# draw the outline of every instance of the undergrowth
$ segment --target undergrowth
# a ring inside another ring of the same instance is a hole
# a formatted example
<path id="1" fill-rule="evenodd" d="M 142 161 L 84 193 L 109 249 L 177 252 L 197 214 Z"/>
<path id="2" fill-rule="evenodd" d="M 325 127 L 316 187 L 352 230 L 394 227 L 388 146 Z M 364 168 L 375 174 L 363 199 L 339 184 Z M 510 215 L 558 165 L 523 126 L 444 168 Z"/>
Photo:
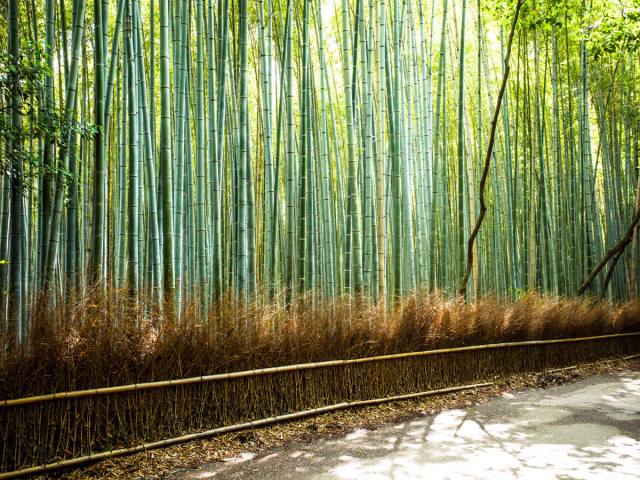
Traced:
<path id="1" fill-rule="evenodd" d="M 591 299 L 554 298 L 530 294 L 512 303 L 490 297 L 468 304 L 449 299 L 439 294 L 414 294 L 404 297 L 390 310 L 364 298 L 342 298 L 327 303 L 302 299 L 287 307 L 274 303 L 244 305 L 232 299 L 225 299 L 215 306 L 205 318 L 195 302 L 186 308 L 179 321 L 163 317 L 161 309 L 149 302 L 126 301 L 118 291 L 92 293 L 52 308 L 42 308 L 35 314 L 28 343 L 9 349 L 9 338 L 1 338 L 4 353 L 0 354 L 0 400 L 36 394 L 193 376 L 289 364 L 510 341 L 579 337 L 640 330 L 640 302 L 617 304 Z"/>

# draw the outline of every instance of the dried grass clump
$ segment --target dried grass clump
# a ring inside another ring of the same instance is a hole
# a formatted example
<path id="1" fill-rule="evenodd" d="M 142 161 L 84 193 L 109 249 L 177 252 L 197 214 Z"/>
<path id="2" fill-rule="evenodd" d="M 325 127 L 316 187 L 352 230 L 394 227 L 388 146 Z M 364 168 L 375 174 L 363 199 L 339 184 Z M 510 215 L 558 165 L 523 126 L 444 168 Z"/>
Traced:
<path id="1" fill-rule="evenodd" d="M 344 297 L 333 301 L 316 301 L 302 297 L 287 307 L 277 302 L 244 304 L 230 297 L 222 300 L 204 318 L 196 301 L 185 307 L 179 323 L 163 315 L 161 307 L 147 300 L 129 300 L 122 292 L 95 290 L 81 297 L 72 298 L 54 308 L 41 308 L 36 314 L 28 343 L 17 349 L 7 350 L 0 357 L 0 398 L 14 398 L 36 394 L 184 377 L 306 362 L 350 358 L 479 344 L 526 340 L 578 337 L 640 330 L 640 301 L 619 305 L 591 299 L 568 299 L 529 294 L 514 302 L 488 297 L 469 304 L 436 294 L 413 293 L 402 298 L 395 307 L 387 310 L 369 299 Z M 9 344 L 9 338 L 0 337 L 3 347 Z"/>

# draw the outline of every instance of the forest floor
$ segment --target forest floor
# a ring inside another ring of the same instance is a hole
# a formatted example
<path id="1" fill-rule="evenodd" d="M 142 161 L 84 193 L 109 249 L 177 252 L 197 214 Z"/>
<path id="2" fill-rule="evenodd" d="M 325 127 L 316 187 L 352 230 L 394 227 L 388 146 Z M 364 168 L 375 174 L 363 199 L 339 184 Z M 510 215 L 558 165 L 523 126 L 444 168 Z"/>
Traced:
<path id="1" fill-rule="evenodd" d="M 442 412 L 456 410 L 481 408 L 480 406 L 534 389 L 532 395 L 544 395 L 545 389 L 566 385 L 569 390 L 583 381 L 589 382 L 602 376 L 632 375 L 637 385 L 640 381 L 640 359 L 607 361 L 578 366 L 574 369 L 513 376 L 503 379 L 497 379 L 493 385 L 475 390 L 463 391 L 432 397 L 336 412 L 293 422 L 247 431 L 228 434 L 208 439 L 105 461 L 79 469 L 58 474 L 73 480 L 96 479 L 143 479 L 147 480 L 164 479 L 225 478 L 220 471 L 232 464 L 256 457 L 267 458 L 275 452 L 312 444 L 350 438 L 349 435 L 358 435 L 363 431 L 385 431 L 395 425 L 411 422 L 430 422 Z M 264 478 L 260 476 L 252 477 L 246 473 L 241 478 Z M 636 395 L 635 402 L 636 412 L 639 400 Z M 560 408 L 552 405 L 551 409 Z"/>

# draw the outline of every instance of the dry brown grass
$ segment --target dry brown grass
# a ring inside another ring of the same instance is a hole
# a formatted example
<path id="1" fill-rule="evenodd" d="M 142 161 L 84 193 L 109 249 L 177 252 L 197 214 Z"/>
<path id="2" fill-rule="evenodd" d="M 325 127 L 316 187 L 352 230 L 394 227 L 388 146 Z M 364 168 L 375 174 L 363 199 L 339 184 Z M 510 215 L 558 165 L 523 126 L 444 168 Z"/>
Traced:
<path id="1" fill-rule="evenodd" d="M 95 292 L 53 308 L 41 309 L 36 315 L 29 343 L 4 353 L 0 362 L 0 398 L 16 398 L 42 393 L 109 386 L 307 362 L 350 358 L 497 342 L 584 336 L 640 331 L 640 303 L 617 305 L 587 300 L 556 299 L 531 295 L 511 304 L 490 297 L 466 305 L 437 295 L 410 294 L 389 311 L 364 298 L 315 303 L 306 297 L 286 308 L 273 304 L 242 305 L 228 298 L 215 307 L 207 317 L 200 316 L 196 303 L 186 308 L 180 322 L 162 316 L 162 310 L 153 304 L 127 300 L 116 292 Z M 70 458 L 342 402 L 394 396 L 492 380 L 498 377 L 636 353 L 640 344 L 640 336 L 578 342 L 445 353 L 274 374 L 91 397 L 52 401 L 0 409 L 0 470 L 8 470 Z"/>
<path id="2" fill-rule="evenodd" d="M 387 311 L 365 298 L 343 298 L 330 302 L 313 302 L 304 298 L 286 308 L 276 303 L 243 305 L 231 299 L 220 302 L 207 317 L 200 316 L 196 303 L 186 307 L 179 323 L 163 317 L 159 306 L 147 303 L 127 301 L 116 291 L 92 293 L 66 302 L 59 307 L 42 309 L 36 314 L 29 343 L 0 356 L 0 398 L 15 398 L 34 394 L 175 378 L 289 364 L 425 350 L 437 348 L 510 341 L 577 337 L 640 330 L 640 302 L 619 305 L 588 299 L 560 299 L 530 294 L 512 303 L 489 297 L 470 304 L 461 303 L 438 294 L 413 294 L 405 297 L 392 309 Z"/>

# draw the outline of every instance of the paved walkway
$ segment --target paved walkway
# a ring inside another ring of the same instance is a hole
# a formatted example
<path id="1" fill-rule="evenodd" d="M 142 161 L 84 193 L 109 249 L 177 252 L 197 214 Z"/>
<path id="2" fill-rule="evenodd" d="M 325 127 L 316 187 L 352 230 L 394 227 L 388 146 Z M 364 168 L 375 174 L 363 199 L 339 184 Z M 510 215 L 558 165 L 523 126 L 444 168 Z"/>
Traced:
<path id="1" fill-rule="evenodd" d="M 544 390 L 534 390 L 516 394 L 505 394 L 500 398 L 466 410 L 451 410 L 373 431 L 359 430 L 341 438 L 320 440 L 265 452 L 257 456 L 247 453 L 238 458 L 192 471 L 174 475 L 173 479 L 257 479 L 264 480 L 299 479 L 317 480 L 486 479 L 583 479 L 622 480 L 640 479 L 640 371 L 616 375 L 596 376 L 571 384 Z"/>

